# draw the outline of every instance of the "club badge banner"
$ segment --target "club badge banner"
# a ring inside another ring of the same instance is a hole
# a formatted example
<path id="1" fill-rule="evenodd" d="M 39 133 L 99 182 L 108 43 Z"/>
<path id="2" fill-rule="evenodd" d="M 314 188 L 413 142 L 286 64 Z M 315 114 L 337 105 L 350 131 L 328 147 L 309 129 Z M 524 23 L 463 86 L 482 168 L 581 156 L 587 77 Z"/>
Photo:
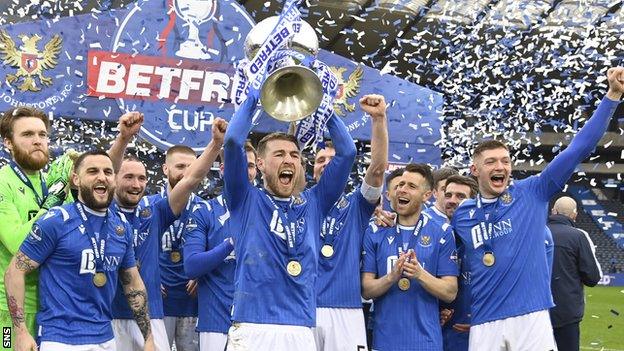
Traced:
<path id="1" fill-rule="evenodd" d="M 236 1 L 220 0 L 141 0 L 120 9 L 55 19 L 43 19 L 0 27 L 0 110 L 4 111 L 15 106 L 33 106 L 55 115 L 73 118 L 115 121 L 125 111 L 137 110 L 145 114 L 145 122 L 140 136 L 163 150 L 177 144 L 185 144 L 200 152 L 209 141 L 211 124 L 217 116 L 228 120 L 234 111 L 234 88 L 235 64 L 244 57 L 243 42 L 255 22 Z M 401 79 L 355 63 L 337 55 L 321 50 L 317 58 L 328 65 L 338 79 L 338 90 L 334 104 L 335 113 L 344 121 L 354 139 L 370 140 L 370 117 L 364 115 L 358 106 L 359 97 L 371 93 L 383 94 L 389 103 L 390 153 L 392 162 L 419 162 L 440 163 L 440 151 L 435 144 L 440 139 L 442 95 Z M 284 131 L 289 127 L 263 114 L 254 130 L 261 132 Z"/>

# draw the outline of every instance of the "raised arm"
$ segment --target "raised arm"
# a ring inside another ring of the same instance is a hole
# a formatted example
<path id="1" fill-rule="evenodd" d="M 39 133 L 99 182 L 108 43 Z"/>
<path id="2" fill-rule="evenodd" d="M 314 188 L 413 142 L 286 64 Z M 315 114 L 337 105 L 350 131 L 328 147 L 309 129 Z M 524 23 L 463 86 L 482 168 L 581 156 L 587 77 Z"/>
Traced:
<path id="1" fill-rule="evenodd" d="M 220 150 L 223 145 L 224 136 L 227 128 L 227 122 L 220 118 L 216 118 L 212 126 L 212 139 L 202 153 L 185 171 L 184 176 L 172 190 L 168 198 L 169 205 L 173 213 L 177 216 L 183 211 L 187 203 L 192 192 L 201 182 L 205 178 L 214 162 L 219 155 Z"/>
<path id="2" fill-rule="evenodd" d="M 540 185 L 540 192 L 544 200 L 549 200 L 551 196 L 562 189 L 565 184 L 574 171 L 578 164 L 589 156 L 606 131 L 610 120 L 617 107 L 624 92 L 624 67 L 610 68 L 607 73 L 609 85 L 609 90 L 592 116 L 575 136 L 568 147 L 554 158 L 546 167 L 539 177 Z"/>
<path id="3" fill-rule="evenodd" d="M 118 172 L 121 166 L 126 148 L 128 144 L 139 131 L 143 123 L 144 117 L 142 113 L 132 111 L 134 112 L 127 112 L 120 117 L 118 124 L 119 133 L 108 151 L 108 153 L 112 161 L 115 172 Z"/>
<path id="4" fill-rule="evenodd" d="M 334 146 L 336 153 L 323 173 L 317 185 L 311 188 L 318 196 L 321 213 L 324 218 L 331 208 L 338 199 L 345 189 L 356 154 L 355 145 L 346 127 L 340 118 L 334 114 L 329 120 L 327 124 Z"/>
<path id="5" fill-rule="evenodd" d="M 138 270 L 136 266 L 129 268 L 120 270 L 120 280 L 126 297 L 131 310 L 132 310 L 135 320 L 145 340 L 145 349 L 153 349 L 153 338 L 151 330 L 150 319 L 148 309 L 147 293 L 143 282 L 139 274 Z"/>
<path id="6" fill-rule="evenodd" d="M 28 350 L 37 351 L 37 345 L 33 337 L 29 333 L 25 322 L 24 307 L 25 283 L 25 276 L 40 266 L 38 263 L 30 258 L 20 251 L 18 251 L 11 261 L 4 276 L 4 281 L 8 308 L 11 316 L 16 344 L 16 350 Z"/>
<path id="7" fill-rule="evenodd" d="M 239 108 L 230 121 L 228 129 L 225 135 L 224 150 L 224 195 L 231 211 L 236 209 L 245 197 L 250 187 L 249 181 L 247 177 L 247 160 L 244 149 L 244 144 L 248 135 L 252 128 L 252 118 L 257 102 L 256 94 L 249 94 L 247 99 Z"/>
<path id="8" fill-rule="evenodd" d="M 381 194 L 381 188 L 383 184 L 384 173 L 387 167 L 388 153 L 388 132 L 386 112 L 386 103 L 384 97 L 380 95 L 367 95 L 360 99 L 360 105 L 363 110 L 371 116 L 372 122 L 371 147 L 371 162 L 366 172 L 364 180 L 367 185 L 371 187 L 379 188 L 375 201 L 370 201 L 369 197 L 366 198 L 372 203 L 378 201 Z"/>

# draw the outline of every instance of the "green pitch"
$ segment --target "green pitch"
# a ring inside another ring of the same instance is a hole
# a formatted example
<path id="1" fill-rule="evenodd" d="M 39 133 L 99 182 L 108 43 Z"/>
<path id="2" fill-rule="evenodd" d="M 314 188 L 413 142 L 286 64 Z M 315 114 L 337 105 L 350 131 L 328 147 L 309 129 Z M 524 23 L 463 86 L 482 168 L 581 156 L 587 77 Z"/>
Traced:
<path id="1" fill-rule="evenodd" d="M 596 287 L 592 288 L 585 288 L 586 305 L 584 318 L 580 325 L 581 331 L 581 349 L 583 350 L 624 351 L 624 287 Z"/>

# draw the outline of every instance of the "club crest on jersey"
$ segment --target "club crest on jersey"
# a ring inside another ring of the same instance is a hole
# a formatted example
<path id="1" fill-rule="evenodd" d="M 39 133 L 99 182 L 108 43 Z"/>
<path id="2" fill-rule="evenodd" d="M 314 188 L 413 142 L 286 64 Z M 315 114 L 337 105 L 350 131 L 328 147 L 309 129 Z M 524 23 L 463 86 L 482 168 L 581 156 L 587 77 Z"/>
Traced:
<path id="1" fill-rule="evenodd" d="M 295 195 L 293 199 L 293 205 L 301 205 L 305 203 L 305 199 L 299 195 Z"/>
<path id="2" fill-rule="evenodd" d="M 419 244 L 423 247 L 428 247 L 432 245 L 431 237 L 427 235 L 422 235 L 420 239 L 420 240 Z"/>
<path id="3" fill-rule="evenodd" d="M 144 208 L 140 213 L 140 215 L 142 218 L 146 218 L 150 217 L 151 213 L 151 210 L 149 208 Z"/>
<path id="4" fill-rule="evenodd" d="M 514 200 L 509 192 L 505 192 L 502 196 L 501 194 L 501 200 L 504 205 L 508 205 Z"/>
<path id="5" fill-rule="evenodd" d="M 123 226 L 119 225 L 115 227 L 115 233 L 120 236 L 123 236 L 125 232 L 125 230 Z"/>

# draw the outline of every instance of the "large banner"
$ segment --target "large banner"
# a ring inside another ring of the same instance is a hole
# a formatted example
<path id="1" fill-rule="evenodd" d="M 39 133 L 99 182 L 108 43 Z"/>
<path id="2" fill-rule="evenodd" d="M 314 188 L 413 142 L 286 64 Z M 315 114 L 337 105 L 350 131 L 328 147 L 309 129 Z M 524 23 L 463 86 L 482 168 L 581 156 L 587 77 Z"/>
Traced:
<path id="1" fill-rule="evenodd" d="M 0 27 L 0 80 L 3 84 L 0 90 L 0 110 L 23 105 L 34 106 L 61 116 L 83 119 L 116 120 L 124 111 L 139 110 L 147 117 L 140 136 L 162 149 L 177 144 L 185 144 L 199 151 L 209 142 L 211 125 L 215 117 L 229 119 L 235 110 L 232 101 L 234 90 L 233 81 L 235 64 L 245 56 L 243 41 L 255 22 L 236 1 L 220 0 L 140 0 L 123 9 L 9 25 Z M 391 145 L 391 161 L 405 163 L 412 161 L 440 164 L 440 150 L 435 144 L 440 138 L 442 98 L 440 94 L 322 50 L 318 58 L 329 65 L 339 79 L 340 86 L 334 106 L 337 114 L 343 119 L 355 139 L 370 140 L 370 121 L 358 108 L 358 98 L 369 93 L 383 94 L 390 103 L 388 111 Z M 254 130 L 261 132 L 284 131 L 289 126 L 263 115 Z"/>

